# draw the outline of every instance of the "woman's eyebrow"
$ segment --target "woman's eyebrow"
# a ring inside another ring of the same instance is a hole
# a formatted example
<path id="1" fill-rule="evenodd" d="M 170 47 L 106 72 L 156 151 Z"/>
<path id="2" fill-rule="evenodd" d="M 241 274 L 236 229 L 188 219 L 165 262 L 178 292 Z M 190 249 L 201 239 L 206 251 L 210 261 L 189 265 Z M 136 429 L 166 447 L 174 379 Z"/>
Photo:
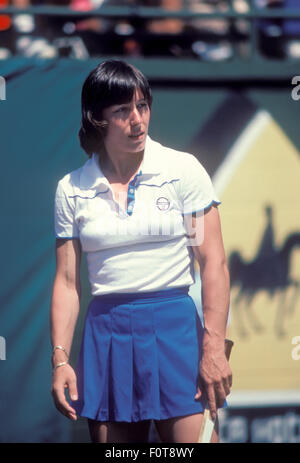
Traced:
<path id="1" fill-rule="evenodd" d="M 131 102 L 126 102 L 128 103 L 122 103 L 113 105 L 113 108 L 117 108 L 130 106 Z M 147 101 L 146 98 L 141 98 L 138 100 L 136 100 L 137 105 L 138 104 L 142 102 L 146 102 Z"/>
<path id="2" fill-rule="evenodd" d="M 130 103 L 121 103 L 113 105 L 112 104 L 112 108 L 113 110 L 121 107 L 125 107 L 130 105 Z"/>

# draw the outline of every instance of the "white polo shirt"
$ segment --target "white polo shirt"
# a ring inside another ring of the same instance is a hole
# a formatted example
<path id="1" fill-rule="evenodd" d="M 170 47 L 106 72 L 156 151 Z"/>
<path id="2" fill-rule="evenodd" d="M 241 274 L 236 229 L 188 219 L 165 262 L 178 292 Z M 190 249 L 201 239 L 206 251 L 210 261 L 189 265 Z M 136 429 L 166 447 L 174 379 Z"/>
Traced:
<path id="1" fill-rule="evenodd" d="M 197 211 L 203 211 L 214 203 L 219 205 L 210 177 L 195 156 L 166 147 L 154 141 L 148 136 L 146 142 L 143 159 L 138 173 L 129 184 L 127 198 L 127 211 L 123 209 L 115 199 L 110 184 L 102 172 L 95 154 L 81 167 L 64 176 L 58 183 L 55 199 L 55 230 L 56 238 L 80 239 L 82 249 L 86 254 L 92 295 L 100 295 L 110 293 L 146 292 L 190 285 L 194 283 L 194 266 L 192 249 L 188 244 L 188 239 L 182 216 Z"/>

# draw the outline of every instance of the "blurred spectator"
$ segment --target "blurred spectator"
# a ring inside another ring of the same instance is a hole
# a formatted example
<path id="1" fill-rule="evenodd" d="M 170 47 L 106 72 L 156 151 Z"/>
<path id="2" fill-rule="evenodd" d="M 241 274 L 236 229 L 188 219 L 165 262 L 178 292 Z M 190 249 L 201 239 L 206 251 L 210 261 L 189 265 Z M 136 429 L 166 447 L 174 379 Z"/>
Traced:
<path id="1" fill-rule="evenodd" d="M 0 40 L 1 44 L 0 53 L 0 59 L 4 59 L 8 58 L 11 54 L 10 48 L 11 42 L 11 20 L 10 16 L 6 15 L 1 15 L 0 13 Z M 0 8 L 3 7 L 3 8 L 9 6 L 9 1 L 7 0 L 0 0 Z"/>
<path id="2" fill-rule="evenodd" d="M 148 21 L 146 26 L 146 30 L 154 34 L 178 34 L 182 33 L 185 25 L 181 19 L 166 18 L 168 19 L 155 19 Z M 165 10 L 170 11 L 177 11 L 183 9 L 184 0 L 161 0 L 159 1 L 151 0 L 146 1 L 142 2 L 144 6 L 152 6 L 159 7 Z"/>
<path id="3" fill-rule="evenodd" d="M 145 30 L 145 37 L 143 49 L 145 54 L 150 55 L 170 55 L 181 56 L 185 54 L 185 49 L 187 48 L 186 39 L 184 35 L 185 29 L 185 21 L 177 18 L 166 18 L 164 19 L 152 19 L 147 21 L 144 26 Z M 184 5 L 184 0 L 146 0 L 142 2 L 143 6 L 154 7 L 159 7 L 167 11 L 177 11 L 183 9 Z"/>
<path id="4" fill-rule="evenodd" d="M 160 7 L 166 10 L 179 10 L 183 8 L 183 0 L 104 0 L 103 6 L 128 6 L 132 8 L 133 14 L 130 18 L 114 20 L 111 26 L 112 37 L 111 38 L 111 45 L 122 54 L 129 56 L 150 55 L 167 55 L 174 54 L 173 49 L 181 39 L 181 36 L 184 30 L 184 21 L 175 18 L 149 19 L 144 19 L 134 15 L 134 9 L 137 7 Z"/>
<path id="5" fill-rule="evenodd" d="M 4 31 L 8 29 L 11 25 L 11 20 L 10 16 L 6 15 L 0 15 L 0 31 Z M 9 6 L 9 1 L 7 0 L 0 0 L 0 8 L 4 8 L 8 6 Z"/>
<path id="6" fill-rule="evenodd" d="M 46 31 L 40 26 L 44 24 L 43 17 L 24 13 L 12 15 L 13 31 L 13 36 L 14 40 L 13 47 L 13 51 L 17 56 L 51 58 L 57 56 L 56 49 L 49 41 L 46 36 Z M 11 2 L 14 7 L 18 9 L 26 9 L 31 6 L 39 5 L 41 2 L 37 0 L 12 0 Z"/>
<path id="7" fill-rule="evenodd" d="M 231 58 L 233 54 L 233 50 L 230 38 L 232 21 L 230 21 L 226 18 L 222 19 L 216 18 L 201 18 L 189 21 L 189 28 L 197 34 L 198 38 L 192 43 L 192 49 L 195 55 L 204 60 L 211 61 L 216 61 Z M 227 12 L 229 9 L 229 0 L 207 0 L 203 1 L 197 0 L 187 0 L 187 6 L 193 11 L 199 13 Z"/>
<path id="8" fill-rule="evenodd" d="M 75 20 L 75 25 L 74 30 L 79 31 L 89 31 L 97 33 L 101 33 L 107 31 L 112 21 L 107 20 L 97 17 L 89 17 L 91 18 L 86 18 L 79 20 Z M 70 9 L 77 11 L 91 11 L 103 5 L 107 1 L 103 0 L 72 0 L 68 3 L 70 3 Z"/>
<path id="9" fill-rule="evenodd" d="M 259 21 L 260 43 L 261 50 L 266 56 L 274 58 L 300 58 L 300 19 L 286 19 L 282 18 L 276 18 L 266 19 Z M 300 14 L 300 0 L 256 0 L 256 6 L 260 8 L 281 8 L 285 11 L 289 11 L 290 9 L 299 10 Z"/>
<path id="10" fill-rule="evenodd" d="M 18 43 L 21 43 L 22 40 L 28 44 L 28 36 L 34 32 L 35 26 L 35 20 L 32 15 L 21 13 L 23 14 L 15 14 L 8 17 L 7 26 L 7 31 L 5 41 L 0 42 L 5 45 L 8 55 L 18 53 Z M 1 0 L 1 5 L 6 6 L 13 6 L 19 9 L 26 9 L 33 3 L 29 0 L 17 0 L 5 1 Z M 2 52 L 0 55 L 1 58 L 6 58 L 2 48 Z"/>
<path id="11" fill-rule="evenodd" d="M 300 20 L 294 19 L 283 20 L 282 28 L 284 37 L 283 39 L 285 56 L 289 58 L 300 58 Z M 298 10 L 300 14 L 300 0 L 283 0 L 283 6 L 286 11 L 290 9 Z"/>
<path id="12" fill-rule="evenodd" d="M 247 13 L 250 11 L 251 1 L 253 0 L 233 0 L 232 3 L 233 8 L 235 12 L 243 14 L 243 13 Z M 242 19 L 238 19 L 235 23 L 235 28 L 242 34 L 248 35 L 251 29 L 250 25 L 250 21 L 249 21 Z"/>
<path id="13" fill-rule="evenodd" d="M 251 37 L 252 23 L 250 20 L 241 18 L 234 21 L 234 32 L 238 38 L 236 42 L 236 51 L 238 52 L 238 56 L 246 59 L 250 57 L 251 53 Z M 241 14 L 248 13 L 252 4 L 253 4 L 253 0 L 233 0 L 232 4 L 234 11 Z"/>
<path id="14" fill-rule="evenodd" d="M 283 35 L 282 27 L 283 25 L 283 19 L 281 18 L 260 19 L 262 20 L 257 21 L 258 29 L 259 48 L 266 57 L 275 58 L 284 58 Z M 266 8 L 280 8 L 284 6 L 284 0 L 255 0 L 254 6 L 261 9 Z"/>
<path id="15" fill-rule="evenodd" d="M 207 32 L 222 36 L 229 32 L 229 24 L 226 18 L 225 19 L 213 18 L 197 18 L 199 19 L 194 19 L 189 22 L 190 26 L 199 31 L 205 33 Z M 189 9 L 196 13 L 206 13 L 223 12 L 227 12 L 229 8 L 228 0 L 187 0 L 186 4 Z"/>

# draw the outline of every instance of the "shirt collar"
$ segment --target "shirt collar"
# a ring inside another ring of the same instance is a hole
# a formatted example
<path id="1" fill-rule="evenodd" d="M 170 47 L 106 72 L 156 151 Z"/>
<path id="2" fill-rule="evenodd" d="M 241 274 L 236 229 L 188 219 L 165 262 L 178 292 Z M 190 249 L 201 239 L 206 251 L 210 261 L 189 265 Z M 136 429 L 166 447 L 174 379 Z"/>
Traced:
<path id="1" fill-rule="evenodd" d="M 94 188 L 101 184 L 106 187 L 110 185 L 107 179 L 104 175 L 98 162 L 98 157 L 94 152 L 89 160 L 82 166 L 82 171 L 80 177 L 80 187 L 83 189 L 89 189 Z M 142 163 L 141 163 L 138 174 L 143 177 L 148 178 L 148 176 L 156 175 L 160 173 L 159 150 L 161 146 L 160 144 L 154 141 L 148 136 L 147 137 L 144 152 Z"/>

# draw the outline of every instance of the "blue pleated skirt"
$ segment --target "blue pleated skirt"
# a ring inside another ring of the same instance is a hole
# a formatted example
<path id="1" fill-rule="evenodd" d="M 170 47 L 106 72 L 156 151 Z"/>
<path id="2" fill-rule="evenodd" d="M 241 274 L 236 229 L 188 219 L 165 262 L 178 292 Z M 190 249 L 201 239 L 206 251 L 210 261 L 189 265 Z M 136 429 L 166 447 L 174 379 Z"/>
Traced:
<path id="1" fill-rule="evenodd" d="M 145 293 L 112 294 L 94 297 L 88 308 L 78 362 L 76 369 L 79 400 L 71 402 L 78 415 L 100 421 L 118 421 L 133 422 L 149 419 L 157 420 L 203 412 L 203 402 L 193 399 L 196 392 L 198 370 L 202 344 L 203 328 L 194 301 L 188 294 L 188 286 Z"/>

